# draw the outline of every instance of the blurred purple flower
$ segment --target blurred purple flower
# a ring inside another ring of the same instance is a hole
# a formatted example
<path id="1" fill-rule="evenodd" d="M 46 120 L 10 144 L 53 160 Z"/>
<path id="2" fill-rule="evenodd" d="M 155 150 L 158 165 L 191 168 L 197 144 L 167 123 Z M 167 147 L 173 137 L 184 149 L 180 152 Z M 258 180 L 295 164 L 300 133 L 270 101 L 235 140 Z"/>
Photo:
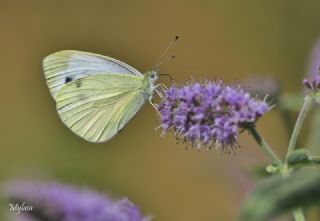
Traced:
<path id="1" fill-rule="evenodd" d="M 316 91 L 320 89 L 320 74 L 315 74 L 310 78 L 312 79 L 305 79 L 303 80 L 303 84 L 304 84 L 306 88 L 312 91 Z"/>
<path id="2" fill-rule="evenodd" d="M 229 152 L 238 146 L 237 141 L 239 128 L 245 128 L 245 124 L 254 124 L 257 120 L 261 116 L 270 109 L 268 102 L 251 98 L 250 95 L 239 87 L 224 86 L 222 81 L 215 82 L 207 81 L 204 83 L 191 83 L 185 86 L 181 87 L 172 86 L 164 92 L 164 97 L 159 104 L 158 109 L 160 116 L 162 129 L 164 134 L 172 130 L 177 139 L 189 142 L 198 150 L 203 144 L 209 149 L 214 146 L 224 152 Z"/>
<path id="3" fill-rule="evenodd" d="M 319 73 L 320 59 L 320 39 L 318 39 L 313 48 L 310 56 L 310 60 L 308 66 L 307 74 L 307 78 L 311 77 L 309 76 L 317 75 Z"/>
<path id="4" fill-rule="evenodd" d="M 41 220 L 34 218 L 36 217 L 31 217 L 30 215 L 22 213 L 18 214 L 20 215 L 12 215 L 11 213 L 11 216 L 9 218 L 10 221 L 41 221 Z"/>
<path id="5" fill-rule="evenodd" d="M 25 211 L 16 216 L 21 216 L 19 220 L 28 220 L 33 218 L 40 221 L 44 220 L 49 221 L 146 221 L 149 219 L 143 218 L 140 214 L 139 209 L 128 200 L 124 199 L 114 202 L 109 198 L 99 193 L 87 189 L 83 190 L 70 186 L 67 186 L 55 183 L 41 183 L 25 181 L 20 182 L 13 182 L 6 184 L 5 193 L 11 204 L 21 203 L 25 202 L 25 203 L 34 207 L 33 211 Z"/>
<path id="6" fill-rule="evenodd" d="M 281 86 L 279 82 L 274 76 L 255 75 L 243 81 L 242 85 L 246 88 L 248 92 L 252 95 L 258 96 L 260 99 L 264 99 L 265 96 L 268 95 L 268 101 L 273 102 L 277 100 L 281 90 Z"/>
<path id="7" fill-rule="evenodd" d="M 306 89 L 313 91 L 316 91 L 320 89 L 320 76 L 319 72 L 320 66 L 320 40 L 318 40 L 315 44 L 311 53 L 310 60 L 306 77 L 303 81 L 303 83 Z"/>

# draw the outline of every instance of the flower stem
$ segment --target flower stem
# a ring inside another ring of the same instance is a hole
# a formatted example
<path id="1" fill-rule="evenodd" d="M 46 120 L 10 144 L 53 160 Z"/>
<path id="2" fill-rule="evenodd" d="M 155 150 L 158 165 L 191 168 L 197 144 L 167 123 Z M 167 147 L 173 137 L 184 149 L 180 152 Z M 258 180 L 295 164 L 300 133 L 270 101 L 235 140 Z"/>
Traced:
<path id="1" fill-rule="evenodd" d="M 295 221 L 304 221 L 306 220 L 304 216 L 303 212 L 301 208 L 298 208 L 293 210 L 293 214 Z"/>
<path id="2" fill-rule="evenodd" d="M 253 125 L 246 128 L 248 129 L 248 130 L 254 138 L 257 143 L 258 143 L 260 147 L 269 158 L 272 162 L 280 167 L 284 166 L 283 165 L 282 161 L 279 158 L 274 152 L 268 144 L 264 141 L 256 130 L 254 126 Z"/>
<path id="3" fill-rule="evenodd" d="M 302 127 L 304 121 L 307 115 L 307 114 L 312 102 L 312 97 L 310 96 L 306 96 L 304 100 L 304 102 L 299 114 L 290 140 L 287 153 L 286 160 L 287 161 L 290 154 L 295 149 L 298 138 L 298 136 Z"/>
<path id="4" fill-rule="evenodd" d="M 295 125 L 294 129 L 289 142 L 288 149 L 286 157 L 286 164 L 287 166 L 287 161 L 289 156 L 294 150 L 296 146 L 299 134 L 301 130 L 302 126 L 312 102 L 312 98 L 310 95 L 305 97 L 303 105 L 299 113 L 298 118 Z M 294 218 L 295 221 L 305 221 L 305 218 L 303 212 L 301 208 L 297 208 L 292 211 Z"/>

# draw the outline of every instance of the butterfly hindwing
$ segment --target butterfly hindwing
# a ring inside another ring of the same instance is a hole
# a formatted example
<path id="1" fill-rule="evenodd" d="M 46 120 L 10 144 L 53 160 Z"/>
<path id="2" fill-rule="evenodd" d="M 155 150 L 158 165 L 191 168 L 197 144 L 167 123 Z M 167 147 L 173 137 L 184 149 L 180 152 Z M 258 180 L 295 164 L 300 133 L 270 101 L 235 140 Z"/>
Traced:
<path id="1" fill-rule="evenodd" d="M 123 74 L 129 74 L 137 76 L 143 76 L 139 71 L 123 62 L 120 61 L 113 58 L 97 54 L 86 52 L 71 50 L 64 50 L 52 54 L 44 58 L 43 63 L 43 67 L 45 75 L 46 80 L 51 93 L 54 99 L 56 99 L 56 93 L 66 84 L 81 78 L 89 76 L 92 76 L 103 73 L 104 74 L 112 74 L 116 73 L 120 75 Z"/>
<path id="2" fill-rule="evenodd" d="M 94 76 L 89 76 L 81 78 L 65 84 L 56 94 L 57 109 L 60 116 L 65 125 L 69 127 L 72 131 L 81 137 L 92 142 L 102 142 L 108 140 L 118 133 L 138 111 L 145 102 L 147 98 L 140 88 L 142 83 L 143 77 L 130 74 L 112 74 L 98 73 Z"/>

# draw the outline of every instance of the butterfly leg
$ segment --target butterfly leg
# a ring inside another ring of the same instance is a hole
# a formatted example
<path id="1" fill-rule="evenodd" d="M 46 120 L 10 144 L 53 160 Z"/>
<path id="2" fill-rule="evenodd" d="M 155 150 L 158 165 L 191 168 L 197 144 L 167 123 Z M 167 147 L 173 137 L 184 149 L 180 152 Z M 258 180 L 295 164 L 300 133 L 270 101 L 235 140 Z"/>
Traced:
<path id="1" fill-rule="evenodd" d="M 162 83 L 160 83 L 155 86 L 158 87 L 163 91 L 169 90 L 168 89 L 168 87 Z"/>
<path id="2" fill-rule="evenodd" d="M 153 96 L 147 93 L 145 93 L 146 97 L 151 105 L 152 105 L 159 115 L 158 109 L 158 105 L 154 102 L 153 97 Z"/>
<path id="3" fill-rule="evenodd" d="M 163 92 L 167 90 L 168 88 L 162 83 L 160 83 L 154 86 L 154 91 L 158 94 L 161 99 L 165 99 L 164 98 Z M 158 114 L 159 114 L 158 107 L 158 105 L 156 103 L 155 104 L 153 99 L 152 96 L 149 96 L 149 100 L 150 104 L 154 107 Z"/>
<path id="4" fill-rule="evenodd" d="M 155 90 L 160 97 L 161 98 L 163 99 L 164 98 L 163 93 L 165 91 L 168 89 L 163 83 L 160 83 L 155 86 Z M 159 87 L 160 90 L 158 90 Z"/>
<path id="5" fill-rule="evenodd" d="M 163 89 L 167 90 L 168 88 L 165 84 L 161 83 L 157 84 Z"/>
<path id="6" fill-rule="evenodd" d="M 149 102 L 154 108 L 157 112 L 159 115 L 158 106 L 158 105 L 154 103 L 153 99 L 151 99 L 153 98 L 149 99 Z"/>
<path id="7" fill-rule="evenodd" d="M 158 94 L 161 99 L 165 98 L 164 97 L 162 93 L 158 90 L 157 89 L 155 90 L 157 94 Z"/>

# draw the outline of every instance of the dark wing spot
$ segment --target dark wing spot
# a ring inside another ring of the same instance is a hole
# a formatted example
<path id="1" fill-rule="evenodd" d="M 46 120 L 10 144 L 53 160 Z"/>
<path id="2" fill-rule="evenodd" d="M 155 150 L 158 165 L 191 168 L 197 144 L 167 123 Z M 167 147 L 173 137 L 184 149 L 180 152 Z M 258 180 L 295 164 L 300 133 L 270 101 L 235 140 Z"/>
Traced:
<path id="1" fill-rule="evenodd" d="M 72 81 L 74 79 L 71 77 L 66 77 L 65 79 L 65 83 L 68 83 Z"/>

